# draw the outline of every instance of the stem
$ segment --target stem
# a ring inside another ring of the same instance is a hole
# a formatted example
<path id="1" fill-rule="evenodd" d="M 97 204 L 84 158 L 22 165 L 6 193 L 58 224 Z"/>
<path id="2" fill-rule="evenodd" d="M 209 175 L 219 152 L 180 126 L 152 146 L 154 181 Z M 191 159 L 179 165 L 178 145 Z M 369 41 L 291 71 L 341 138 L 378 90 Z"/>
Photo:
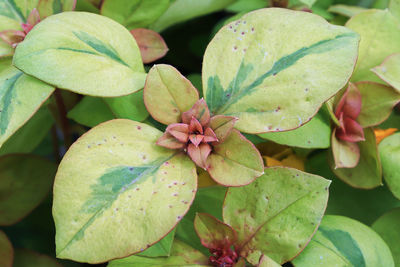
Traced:
<path id="1" fill-rule="evenodd" d="M 56 89 L 54 93 L 55 100 L 57 105 L 59 116 L 61 124 L 61 129 L 63 134 L 64 140 L 65 149 L 67 150 L 70 146 L 72 144 L 72 140 L 71 135 L 69 124 L 67 117 L 67 113 L 66 109 L 61 93 L 59 89 Z"/>
<path id="2" fill-rule="evenodd" d="M 58 141 L 56 126 L 53 126 L 51 129 L 52 141 L 53 145 L 53 149 L 54 157 L 57 163 L 59 163 L 61 161 L 60 152 Z"/>

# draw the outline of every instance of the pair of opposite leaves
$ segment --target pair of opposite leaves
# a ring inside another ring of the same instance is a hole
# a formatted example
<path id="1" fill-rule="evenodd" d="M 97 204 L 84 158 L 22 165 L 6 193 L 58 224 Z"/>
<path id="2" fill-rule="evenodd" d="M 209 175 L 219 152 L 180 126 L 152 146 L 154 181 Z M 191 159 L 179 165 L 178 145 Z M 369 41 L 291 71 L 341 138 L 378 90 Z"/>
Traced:
<path id="1" fill-rule="evenodd" d="M 57 229 L 56 244 L 59 257 L 91 262 L 98 262 L 135 253 L 156 242 L 176 225 L 188 209 L 195 195 L 197 184 L 194 164 L 185 156 L 154 144 L 162 136 L 159 131 L 146 125 L 126 120 L 116 120 L 97 126 L 79 139 L 69 150 L 60 165 L 54 188 L 54 206 L 53 213 Z M 203 64 L 203 79 L 205 99 L 211 113 L 238 118 L 235 128 L 250 133 L 288 130 L 301 126 L 315 114 L 321 105 L 347 83 L 355 64 L 359 38 L 354 32 L 343 27 L 331 25 L 317 15 L 275 8 L 255 11 L 222 28 L 207 48 Z M 99 96 L 114 96 L 131 93 L 143 87 L 145 76 L 137 47 L 128 31 L 118 24 L 101 16 L 87 13 L 70 12 L 49 17 L 34 28 L 17 48 L 13 63 L 24 72 L 60 88 L 84 94 Z M 250 143 L 243 140 L 238 130 L 232 130 L 233 146 L 223 151 L 221 174 L 236 165 L 253 174 L 253 178 L 262 174 L 262 164 L 257 151 L 250 149 L 255 161 L 240 154 L 240 146 L 252 147 Z M 161 99 L 157 109 L 172 106 L 187 105 L 176 116 L 190 109 L 193 103 L 176 102 L 167 88 L 179 88 L 183 78 L 167 77 L 171 79 L 165 92 L 167 98 Z M 289 38 L 284 44 L 280 41 L 284 32 Z M 230 157 L 239 158 L 240 165 Z M 157 221 L 161 213 L 164 222 Z M 220 175 L 229 182 L 231 177 Z M 151 225 L 152 230 L 147 230 L 147 225 Z M 105 238 L 110 244 L 104 244 Z"/>

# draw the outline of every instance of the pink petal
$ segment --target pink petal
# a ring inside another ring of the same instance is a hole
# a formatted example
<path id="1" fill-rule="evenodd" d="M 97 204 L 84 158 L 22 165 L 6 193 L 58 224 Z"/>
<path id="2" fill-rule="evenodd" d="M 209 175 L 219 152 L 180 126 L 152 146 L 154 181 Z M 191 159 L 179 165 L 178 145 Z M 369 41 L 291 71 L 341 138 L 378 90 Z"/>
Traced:
<path id="1" fill-rule="evenodd" d="M 0 32 L 0 37 L 3 41 L 7 43 L 13 47 L 16 47 L 16 45 L 24 40 L 25 36 L 26 36 L 24 32 L 16 30 L 5 30 Z"/>
<path id="2" fill-rule="evenodd" d="M 190 122 L 189 129 L 189 131 L 192 133 L 196 132 L 202 134 L 203 134 L 203 128 L 198 120 L 194 117 L 193 116 Z"/>
<path id="3" fill-rule="evenodd" d="M 36 25 L 36 24 L 40 22 L 40 16 L 38 10 L 35 8 L 34 8 L 29 15 L 27 19 L 27 23 L 25 24 L 31 25 L 31 28 Z M 26 32 L 27 33 L 30 31 Z"/>
<path id="4" fill-rule="evenodd" d="M 203 141 L 204 137 L 205 136 L 201 135 L 191 134 L 189 137 L 190 140 L 192 144 L 194 144 L 196 147 L 200 145 L 199 144 Z"/>
<path id="5" fill-rule="evenodd" d="M 25 33 L 26 34 L 28 34 L 33 27 L 33 25 L 24 23 L 21 23 L 21 26 L 23 30 Z"/>
<path id="6" fill-rule="evenodd" d="M 349 117 L 355 120 L 361 112 L 362 98 L 361 94 L 358 89 L 353 83 L 349 83 L 349 85 L 346 90 L 346 91 L 343 95 L 336 108 L 335 113 L 336 117 L 339 118 L 339 113 L 343 113 L 345 117 Z"/>
<path id="7" fill-rule="evenodd" d="M 223 142 L 225 139 L 231 132 L 238 118 L 230 116 L 220 115 L 215 115 L 217 116 L 213 116 L 210 120 L 210 128 L 212 129 L 219 141 L 219 142 Z"/>
<path id="8" fill-rule="evenodd" d="M 204 143 L 197 147 L 195 145 L 191 144 L 189 144 L 187 152 L 189 156 L 193 161 L 195 164 L 202 168 L 206 170 L 207 169 L 207 165 L 206 162 L 207 158 L 211 152 L 211 146 L 208 144 L 206 144 Z"/>
<path id="9" fill-rule="evenodd" d="M 166 132 L 168 132 L 173 136 L 179 141 L 183 143 L 185 143 L 188 141 L 189 137 L 189 127 L 187 124 L 179 123 L 174 123 L 176 124 L 172 124 L 167 127 Z"/>
<path id="10" fill-rule="evenodd" d="M 186 144 L 181 142 L 169 133 L 167 132 L 166 132 L 157 140 L 156 144 L 163 147 L 171 149 L 179 149 L 184 148 Z"/>
<path id="11" fill-rule="evenodd" d="M 365 139 L 363 129 L 361 125 L 357 122 L 351 118 L 345 117 L 344 120 L 344 129 L 340 128 L 337 129 L 336 133 L 336 137 L 342 140 L 350 142 L 355 142 L 364 141 Z"/>
<path id="12" fill-rule="evenodd" d="M 216 135 L 212 129 L 208 127 L 207 127 L 204 133 L 204 142 L 217 142 L 218 140 L 217 136 Z"/>
<path id="13" fill-rule="evenodd" d="M 182 121 L 185 123 L 189 124 L 192 118 L 193 117 L 194 117 L 199 121 L 202 126 L 207 126 L 210 120 L 210 113 L 207 105 L 204 99 L 202 98 L 196 102 L 191 109 L 187 111 L 182 114 Z"/>

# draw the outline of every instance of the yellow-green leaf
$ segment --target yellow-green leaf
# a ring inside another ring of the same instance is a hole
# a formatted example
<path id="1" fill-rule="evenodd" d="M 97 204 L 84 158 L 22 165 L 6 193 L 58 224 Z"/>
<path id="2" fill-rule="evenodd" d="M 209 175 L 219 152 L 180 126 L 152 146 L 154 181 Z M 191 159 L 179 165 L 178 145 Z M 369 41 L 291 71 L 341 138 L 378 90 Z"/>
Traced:
<path id="1" fill-rule="evenodd" d="M 283 132 L 269 133 L 260 134 L 259 136 L 265 139 L 270 140 L 276 143 L 286 145 L 305 148 L 327 148 L 330 146 L 330 142 L 331 128 L 330 124 L 329 115 L 326 110 L 320 110 L 309 122 L 298 128 L 293 130 Z"/>
<path id="2" fill-rule="evenodd" d="M 27 75 L 15 68 L 10 66 L 0 72 L 0 147 L 13 134 L 29 119 L 30 119 L 43 103 L 51 94 L 55 88 L 33 77 Z"/>
<path id="3" fill-rule="evenodd" d="M 367 226 L 355 220 L 341 216 L 328 215 L 324 217 L 318 231 L 305 249 L 293 262 L 296 267 L 307 267 L 311 266 L 316 267 L 334 266 L 341 267 L 370 267 L 381 266 L 394 267 L 393 257 L 387 245 L 377 233 Z"/>
<path id="4" fill-rule="evenodd" d="M 19 22 L 8 17 L 2 16 L 0 12 L 0 33 L 1 31 L 10 30 L 21 30 L 21 27 Z M 11 56 L 14 52 L 14 48 L 9 44 L 5 42 L 4 41 L 4 40 L 0 38 L 0 57 Z M 0 5 L 0 10 L 1 8 L 1 3 Z"/>
<path id="5" fill-rule="evenodd" d="M 106 267 L 125 267 L 134 266 L 147 267 L 178 266 L 208 267 L 210 266 L 209 263 L 208 258 L 200 252 L 194 249 L 185 243 L 175 239 L 171 251 L 171 255 L 168 257 L 164 257 L 152 258 L 137 256 L 131 256 L 123 259 L 119 259 L 111 261 Z"/>
<path id="6" fill-rule="evenodd" d="M 212 113 L 239 117 L 235 127 L 240 130 L 249 133 L 259 133 L 289 130 L 301 126 L 312 118 L 324 102 L 339 91 L 347 82 L 353 70 L 357 56 L 359 38 L 357 34 L 346 28 L 329 24 L 323 18 L 310 13 L 285 9 L 271 8 L 254 11 L 247 14 L 239 20 L 232 22 L 221 29 L 207 47 L 204 58 L 202 75 L 204 96 Z"/>
<path id="7" fill-rule="evenodd" d="M 216 182 L 225 186 L 242 186 L 251 183 L 256 178 L 262 175 L 264 170 L 264 166 L 262 158 L 259 152 L 254 145 L 241 134 L 238 130 L 233 129 L 229 136 L 221 143 L 213 147 L 213 150 L 207 159 L 207 170 L 210 175 Z"/>
<path id="8" fill-rule="evenodd" d="M 72 11 L 75 9 L 76 3 L 79 0 L 45 0 L 47 1 L 40 0 L 37 6 L 38 11 L 40 15 L 41 19 L 43 19 L 53 14 L 62 13 L 60 12 L 68 11 Z"/>
<path id="9" fill-rule="evenodd" d="M 23 42 L 19 44 L 15 52 L 13 63 L 24 72 L 59 88 L 83 94 L 97 96 L 118 96 L 130 94 L 144 87 L 145 75 L 139 49 L 134 39 L 127 29 L 110 19 L 99 15 L 83 12 L 64 12 L 47 18 L 35 26 L 29 33 Z"/>
<path id="10" fill-rule="evenodd" d="M 395 105 L 400 102 L 400 91 L 398 92 L 394 90 L 390 87 L 374 82 L 357 82 L 355 84 L 361 94 L 362 100 L 361 112 L 357 118 L 357 120 L 363 128 L 375 126 L 381 123 L 389 117 Z"/>
<path id="11" fill-rule="evenodd" d="M 373 68 L 372 71 L 379 76 L 382 80 L 386 82 L 394 88 L 399 94 L 400 92 L 400 53 L 396 53 L 387 57 L 380 65 Z"/>
<path id="12" fill-rule="evenodd" d="M 333 172 L 342 180 L 351 186 L 358 188 L 369 189 L 374 188 L 381 185 L 382 177 L 382 169 L 378 152 L 374 133 L 371 128 L 364 128 L 365 141 L 357 142 L 360 150 L 360 158 L 358 164 L 353 168 L 335 168 L 333 157 L 331 153 L 328 154 L 329 164 Z"/>
<path id="13" fill-rule="evenodd" d="M 371 81 L 380 82 L 380 80 L 370 69 L 382 63 L 386 57 L 394 53 L 400 52 L 400 21 L 392 13 L 387 10 L 379 10 L 371 9 L 359 13 L 350 19 L 346 24 L 346 26 L 360 34 L 361 38 L 359 50 L 359 54 L 356 67 L 351 80 L 355 82 L 358 81 Z"/>
<path id="14" fill-rule="evenodd" d="M 149 72 L 144 90 L 144 101 L 148 110 L 152 117 L 158 121 L 167 125 L 174 123 L 181 122 L 181 117 L 182 113 L 190 109 L 196 102 L 199 98 L 198 92 L 191 83 L 190 81 L 180 74 L 180 72 L 170 65 L 161 64 L 153 66 Z"/>
<path id="15" fill-rule="evenodd" d="M 238 232 L 238 241 L 236 245 L 242 248 L 241 252 L 252 264 L 256 265 L 264 254 L 281 265 L 297 255 L 308 243 L 320 223 L 325 210 L 328 198 L 328 189 L 330 181 L 318 176 L 302 172 L 295 169 L 280 167 L 265 168 L 265 174 L 252 183 L 246 186 L 228 189 L 224 204 L 223 215 L 225 222 Z"/>
<path id="16" fill-rule="evenodd" d="M 56 252 L 58 257 L 82 262 L 97 263 L 130 255 L 142 251 L 157 242 L 170 232 L 188 210 L 193 199 L 197 188 L 197 177 L 194 164 L 186 155 L 156 145 L 156 141 L 163 133 L 147 125 L 129 120 L 117 119 L 98 125 L 75 142 L 64 156 L 57 173 L 54 188 L 53 215 L 56 227 Z"/>

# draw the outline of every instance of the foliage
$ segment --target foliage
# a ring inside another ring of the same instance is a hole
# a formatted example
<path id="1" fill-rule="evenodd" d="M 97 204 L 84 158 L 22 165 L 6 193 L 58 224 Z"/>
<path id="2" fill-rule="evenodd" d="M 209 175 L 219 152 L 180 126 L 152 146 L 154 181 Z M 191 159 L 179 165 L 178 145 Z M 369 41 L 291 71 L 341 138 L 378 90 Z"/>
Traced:
<path id="1" fill-rule="evenodd" d="M 110 266 L 288 266 L 399 266 L 400 148 L 400 66 L 400 1 L 280 0 L 207 0 L 203 1 L 183 0 L 0 0 L 0 266 L 85 266 L 98 263 Z"/>

